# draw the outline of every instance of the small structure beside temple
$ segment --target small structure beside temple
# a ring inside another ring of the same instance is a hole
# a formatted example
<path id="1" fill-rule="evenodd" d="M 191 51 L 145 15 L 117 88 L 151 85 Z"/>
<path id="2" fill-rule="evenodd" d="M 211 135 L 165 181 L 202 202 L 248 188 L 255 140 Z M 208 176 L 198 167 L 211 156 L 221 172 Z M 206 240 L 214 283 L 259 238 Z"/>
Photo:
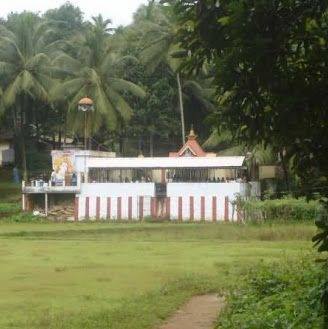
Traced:
<path id="1" fill-rule="evenodd" d="M 246 182 L 245 156 L 218 156 L 214 153 L 206 153 L 198 143 L 196 133 L 191 129 L 187 141 L 178 152 L 171 152 L 168 157 L 115 157 L 114 153 L 105 152 L 72 150 L 68 151 L 52 151 L 53 169 L 59 176 L 58 184 L 38 182 L 29 187 L 23 182 L 23 210 L 31 210 L 38 198 L 44 200 L 45 215 L 51 207 L 50 198 L 56 195 L 66 195 L 65 200 L 71 204 L 74 213 L 73 220 L 141 220 L 148 217 L 156 220 L 165 219 L 175 221 L 240 221 L 242 217 L 237 206 L 236 199 L 257 195 L 259 187 L 258 182 Z"/>
<path id="2" fill-rule="evenodd" d="M 14 149 L 13 134 L 9 132 L 4 132 L 0 134 L 0 167 L 7 165 L 12 164 L 15 162 L 15 154 Z"/>

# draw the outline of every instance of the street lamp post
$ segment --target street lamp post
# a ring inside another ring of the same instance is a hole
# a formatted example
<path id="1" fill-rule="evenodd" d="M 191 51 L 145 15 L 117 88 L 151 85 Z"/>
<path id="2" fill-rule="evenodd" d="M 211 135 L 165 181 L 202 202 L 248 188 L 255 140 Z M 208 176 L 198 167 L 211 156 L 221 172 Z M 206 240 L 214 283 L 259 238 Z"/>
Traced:
<path id="1" fill-rule="evenodd" d="M 94 109 L 93 100 L 87 97 L 83 97 L 78 103 L 78 110 L 84 112 L 84 148 L 85 152 L 84 157 L 84 182 L 87 183 L 88 181 L 88 175 L 86 163 L 87 151 L 86 153 L 87 147 L 87 133 L 88 135 L 87 126 L 88 122 L 87 121 L 87 112 L 94 111 Z"/>
<path id="2" fill-rule="evenodd" d="M 95 111 L 94 110 L 93 100 L 87 97 L 85 97 L 81 99 L 78 104 L 78 110 L 84 112 L 84 148 L 86 151 L 87 147 L 87 123 L 88 125 L 87 118 L 87 112 L 91 111 Z"/>

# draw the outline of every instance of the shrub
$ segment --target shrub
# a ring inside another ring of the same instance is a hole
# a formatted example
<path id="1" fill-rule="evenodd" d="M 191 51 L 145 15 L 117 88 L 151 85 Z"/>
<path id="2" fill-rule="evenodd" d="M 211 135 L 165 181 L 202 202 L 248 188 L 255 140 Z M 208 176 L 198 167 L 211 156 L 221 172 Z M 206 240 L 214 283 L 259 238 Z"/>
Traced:
<path id="1" fill-rule="evenodd" d="M 240 205 L 246 220 L 295 220 L 299 221 L 306 220 L 315 220 L 319 207 L 319 203 L 316 201 L 307 201 L 303 198 L 296 199 L 294 198 L 283 198 L 285 199 L 263 200 L 265 201 L 257 200 L 248 200 L 241 203 Z"/>
<path id="2" fill-rule="evenodd" d="M 324 274 L 321 267 L 316 264 L 311 259 L 298 262 L 286 262 L 268 265 L 260 264 L 252 270 L 247 273 L 245 278 L 237 283 L 231 290 L 227 297 L 228 305 L 225 311 L 221 314 L 217 328 L 224 329 L 240 328 L 241 329 L 298 328 L 307 329 L 322 328 L 323 318 L 323 312 L 320 303 L 320 295 L 322 294 Z"/>
<path id="3" fill-rule="evenodd" d="M 12 203 L 7 202 L 3 203 L 0 203 L 0 217 L 3 214 L 10 214 L 19 212 L 21 210 L 21 206 L 20 203 Z"/>

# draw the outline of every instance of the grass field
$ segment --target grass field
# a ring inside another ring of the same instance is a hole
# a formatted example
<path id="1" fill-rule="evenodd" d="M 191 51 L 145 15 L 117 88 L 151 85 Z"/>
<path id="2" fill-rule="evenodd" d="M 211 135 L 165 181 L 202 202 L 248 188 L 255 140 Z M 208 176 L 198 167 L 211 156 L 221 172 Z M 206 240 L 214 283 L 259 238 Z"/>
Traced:
<path id="1" fill-rule="evenodd" d="M 264 224 L 260 225 L 206 224 L 138 223 L 134 224 L 92 223 L 10 223 L 0 222 L 0 328 L 152 328 L 163 320 L 188 298 L 195 294 L 210 291 L 224 291 L 232 281 L 243 280 L 243 271 L 261 261 L 272 262 L 289 259 L 313 252 L 310 240 L 315 230 L 314 225 L 305 223 Z"/>

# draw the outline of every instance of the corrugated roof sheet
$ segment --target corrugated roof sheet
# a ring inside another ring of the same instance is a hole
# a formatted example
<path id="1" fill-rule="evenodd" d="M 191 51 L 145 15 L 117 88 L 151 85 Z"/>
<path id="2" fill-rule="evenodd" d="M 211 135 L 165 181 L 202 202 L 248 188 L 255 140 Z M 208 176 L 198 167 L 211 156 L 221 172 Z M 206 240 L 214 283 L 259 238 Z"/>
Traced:
<path id="1" fill-rule="evenodd" d="M 224 156 L 220 157 L 180 157 L 176 158 L 172 157 L 166 157 L 124 158 L 87 158 L 87 167 L 92 168 L 152 168 L 156 169 L 165 168 L 235 168 L 242 167 L 245 159 L 245 156 Z"/>

